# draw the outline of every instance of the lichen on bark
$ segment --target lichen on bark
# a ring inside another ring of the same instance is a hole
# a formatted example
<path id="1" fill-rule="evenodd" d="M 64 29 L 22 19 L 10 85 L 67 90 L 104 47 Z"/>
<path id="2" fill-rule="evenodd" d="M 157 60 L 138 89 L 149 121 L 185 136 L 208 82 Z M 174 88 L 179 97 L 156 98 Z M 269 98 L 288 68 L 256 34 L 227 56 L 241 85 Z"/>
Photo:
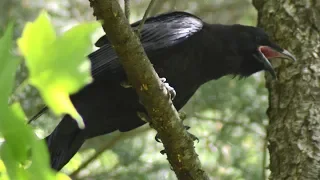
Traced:
<path id="1" fill-rule="evenodd" d="M 270 153 L 270 168 L 271 172 L 270 179 L 278 180 L 283 179 L 320 179 L 320 89 L 319 85 L 320 69 L 320 0 L 252 0 L 258 11 L 258 25 L 267 31 L 278 44 L 294 53 L 297 58 L 297 62 L 293 64 L 281 61 L 278 59 L 272 60 L 272 63 L 278 73 L 278 81 L 271 80 L 270 75 L 266 75 L 267 80 L 266 84 L 269 91 L 269 107 L 267 111 L 270 120 L 267 132 L 269 144 L 268 148 Z"/>

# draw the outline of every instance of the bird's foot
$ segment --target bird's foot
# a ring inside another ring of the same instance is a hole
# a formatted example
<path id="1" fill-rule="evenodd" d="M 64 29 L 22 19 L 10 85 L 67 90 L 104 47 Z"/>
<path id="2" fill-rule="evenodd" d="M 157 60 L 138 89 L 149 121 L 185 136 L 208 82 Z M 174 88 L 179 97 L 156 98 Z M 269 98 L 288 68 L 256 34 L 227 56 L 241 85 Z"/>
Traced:
<path id="1" fill-rule="evenodd" d="M 161 150 L 160 152 L 162 155 L 166 154 L 166 151 L 165 150 Z"/>
<path id="2" fill-rule="evenodd" d="M 159 143 L 161 143 L 161 140 L 159 134 L 157 133 L 155 137 L 155 140 Z"/>
<path id="3" fill-rule="evenodd" d="M 163 85 L 166 89 L 168 93 L 168 94 L 172 101 L 176 96 L 176 92 L 174 88 L 169 85 L 170 84 L 166 82 L 166 78 L 160 78 L 161 81 Z"/>
<path id="4" fill-rule="evenodd" d="M 126 88 L 132 88 L 132 85 L 127 81 L 123 81 L 119 84 L 123 87 Z"/>

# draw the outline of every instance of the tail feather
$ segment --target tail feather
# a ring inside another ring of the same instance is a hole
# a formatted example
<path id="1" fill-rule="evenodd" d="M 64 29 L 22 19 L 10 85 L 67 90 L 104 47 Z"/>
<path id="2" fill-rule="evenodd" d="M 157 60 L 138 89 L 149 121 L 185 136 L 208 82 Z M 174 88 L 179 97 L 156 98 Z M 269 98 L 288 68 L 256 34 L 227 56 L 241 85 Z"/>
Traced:
<path id="1" fill-rule="evenodd" d="M 61 124 L 66 125 L 63 121 L 72 121 L 71 123 L 75 122 L 74 121 L 70 119 L 63 119 L 53 132 L 48 136 L 45 138 L 49 152 L 50 156 L 51 163 L 51 167 L 55 170 L 59 171 L 60 170 L 65 166 L 76 153 L 80 148 L 86 139 L 86 138 L 83 131 L 77 128 L 77 129 L 70 128 L 69 130 L 65 129 L 66 130 L 65 132 L 62 128 L 61 130 Z"/>

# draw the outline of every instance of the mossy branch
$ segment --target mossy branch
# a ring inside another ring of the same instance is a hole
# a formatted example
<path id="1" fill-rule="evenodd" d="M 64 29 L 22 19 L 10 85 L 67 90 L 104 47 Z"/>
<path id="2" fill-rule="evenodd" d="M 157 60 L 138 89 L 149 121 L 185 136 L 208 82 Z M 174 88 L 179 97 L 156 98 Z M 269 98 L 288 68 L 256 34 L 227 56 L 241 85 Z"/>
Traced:
<path id="1" fill-rule="evenodd" d="M 166 89 L 163 86 L 157 74 L 145 53 L 138 38 L 132 29 L 123 12 L 119 4 L 116 0 L 89 0 L 91 6 L 97 19 L 103 21 L 103 28 L 107 35 L 109 40 L 112 44 L 127 74 L 129 82 L 135 89 L 151 118 L 151 123 L 153 128 L 156 129 L 163 143 L 168 159 L 174 171 L 179 179 L 188 180 L 204 180 L 209 179 L 208 175 L 203 171 L 199 158 L 194 149 L 193 141 L 185 129 L 179 117 L 179 115 L 168 96 Z"/>

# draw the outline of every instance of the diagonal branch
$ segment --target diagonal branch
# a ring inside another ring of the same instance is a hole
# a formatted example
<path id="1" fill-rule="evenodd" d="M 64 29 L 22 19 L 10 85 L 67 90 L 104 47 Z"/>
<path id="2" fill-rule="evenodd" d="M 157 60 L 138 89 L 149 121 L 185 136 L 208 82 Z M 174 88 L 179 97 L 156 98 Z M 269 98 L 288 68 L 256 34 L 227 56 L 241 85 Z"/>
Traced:
<path id="1" fill-rule="evenodd" d="M 128 138 L 131 138 L 138 135 L 139 134 L 146 132 L 151 129 L 149 128 L 141 128 L 138 130 L 122 133 L 116 136 L 110 141 L 106 144 L 99 148 L 94 155 L 93 155 L 82 163 L 76 170 L 71 173 L 70 174 L 69 176 L 76 179 L 79 173 L 84 169 L 91 163 L 97 159 L 102 154 L 107 150 L 112 148 L 113 147 L 119 142 L 121 142 Z"/>
<path id="2" fill-rule="evenodd" d="M 168 93 L 160 81 L 158 76 L 144 51 L 138 38 L 130 26 L 119 4 L 116 0 L 89 0 L 92 8 L 93 6 L 94 14 L 98 20 L 103 20 L 103 28 L 114 48 L 128 76 L 130 84 L 132 84 L 138 94 L 140 99 L 152 120 L 151 121 L 152 126 L 156 129 L 164 145 L 168 160 L 177 176 L 179 179 L 188 180 L 192 180 L 196 179 L 205 180 L 209 179 L 208 175 L 202 170 L 201 164 L 195 151 L 193 141 L 191 137 L 187 133 L 172 102 L 168 97 Z"/>
<path id="3" fill-rule="evenodd" d="M 140 33 L 145 22 L 155 2 L 155 0 L 151 0 L 147 8 L 141 21 L 138 27 L 137 32 L 140 37 Z"/>
<path id="4" fill-rule="evenodd" d="M 128 20 L 129 22 L 130 20 L 130 13 L 131 15 L 130 10 L 130 0 L 124 0 L 124 3 L 125 15 Z"/>

